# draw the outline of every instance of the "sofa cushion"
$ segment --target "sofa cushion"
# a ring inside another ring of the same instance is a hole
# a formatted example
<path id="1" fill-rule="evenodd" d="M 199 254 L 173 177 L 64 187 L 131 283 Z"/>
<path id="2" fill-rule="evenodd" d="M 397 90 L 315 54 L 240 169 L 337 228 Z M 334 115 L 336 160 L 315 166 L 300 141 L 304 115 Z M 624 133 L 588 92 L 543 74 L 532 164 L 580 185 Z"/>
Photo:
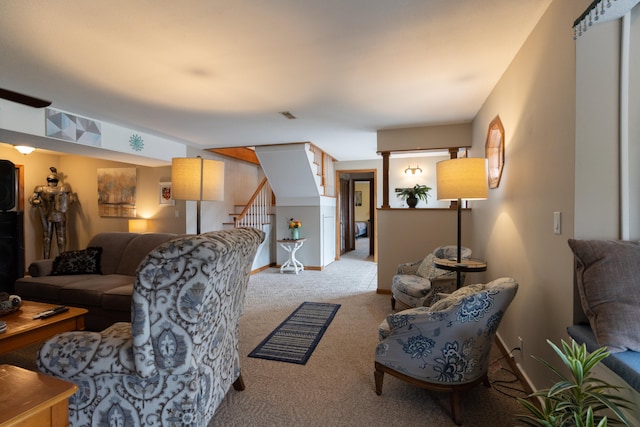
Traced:
<path id="1" fill-rule="evenodd" d="M 105 276 L 97 275 L 84 275 L 62 276 L 50 276 L 30 277 L 24 277 L 17 280 L 15 284 L 15 293 L 24 299 L 33 301 L 46 302 L 54 304 L 62 302 L 60 298 L 60 291 L 71 283 L 76 282 L 96 280 L 100 280 Z"/>
<path id="2" fill-rule="evenodd" d="M 568 243 L 575 256 L 576 262 L 576 279 L 582 307 L 590 323 L 598 343 L 602 346 L 607 346 L 609 351 L 613 353 L 629 350 L 640 351 L 640 331 L 638 317 L 640 310 L 640 245 L 636 242 L 616 240 L 581 240 L 569 239 Z"/>
<path id="3" fill-rule="evenodd" d="M 54 276 L 67 275 L 90 274 L 101 274 L 101 261 L 102 247 L 88 247 L 83 250 L 65 251 L 54 259 L 52 270 L 50 274 Z"/>
<path id="4" fill-rule="evenodd" d="M 130 313 L 133 288 L 132 283 L 131 285 L 125 285 L 114 288 L 103 293 L 102 300 L 102 308 L 106 310 L 128 312 Z"/>
<path id="5" fill-rule="evenodd" d="M 103 251 L 102 252 L 101 262 L 102 274 L 112 274 L 116 273 L 121 261 L 124 252 L 129 242 L 139 235 L 135 233 L 121 232 L 106 232 L 102 233 L 99 233 L 92 237 L 87 246 L 97 246 L 102 247 Z"/>
<path id="6" fill-rule="evenodd" d="M 145 257 L 149 253 L 155 248 L 161 244 L 175 237 L 175 234 L 167 233 L 145 233 L 143 234 L 135 235 L 134 239 L 131 239 L 122 253 L 120 262 L 115 272 L 118 274 L 123 275 L 135 276 L 138 267 L 140 263 Z"/>
<path id="7" fill-rule="evenodd" d="M 117 287 L 125 286 L 133 287 L 134 277 L 124 275 L 110 274 L 112 275 L 101 276 L 68 283 L 60 291 L 60 300 L 67 304 L 72 306 L 89 307 L 95 306 L 98 307 L 102 306 L 103 294 Z"/>

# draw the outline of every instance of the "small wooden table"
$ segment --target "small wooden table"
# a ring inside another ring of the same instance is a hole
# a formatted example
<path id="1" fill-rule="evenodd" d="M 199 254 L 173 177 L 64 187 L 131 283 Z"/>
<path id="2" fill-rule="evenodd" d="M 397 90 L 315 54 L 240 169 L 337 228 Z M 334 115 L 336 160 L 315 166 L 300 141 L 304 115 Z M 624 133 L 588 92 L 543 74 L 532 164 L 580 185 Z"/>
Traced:
<path id="1" fill-rule="evenodd" d="M 0 365 L 0 422 L 0 427 L 10 426 L 14 427 L 39 426 L 63 427 L 69 425 L 68 416 L 68 398 L 77 390 L 77 386 L 70 382 L 14 366 L 8 365 Z"/>
<path id="2" fill-rule="evenodd" d="M 293 240 L 289 239 L 277 240 L 281 247 L 286 250 L 289 254 L 289 259 L 282 265 L 280 269 L 280 273 L 283 273 L 285 271 L 294 271 L 297 275 L 299 271 L 304 271 L 304 266 L 301 262 L 296 259 L 295 254 L 300 247 L 302 247 L 306 238 Z"/>
<path id="3" fill-rule="evenodd" d="M 53 316 L 45 319 L 32 319 L 36 314 L 55 307 L 55 305 L 51 304 L 41 303 L 23 300 L 19 310 L 8 315 L 0 316 L 0 320 L 7 322 L 7 328 L 6 332 L 0 333 L 0 354 L 4 354 L 44 340 L 62 332 L 78 330 L 84 330 L 84 315 L 89 311 L 83 308 L 69 307 L 68 311 Z"/>
<path id="4" fill-rule="evenodd" d="M 433 264 L 438 268 L 450 271 L 455 271 L 457 274 L 457 288 L 460 288 L 461 284 L 461 272 L 479 272 L 486 271 L 487 267 L 487 263 L 485 261 L 477 259 L 462 259 L 459 264 L 456 259 L 436 258 Z"/>

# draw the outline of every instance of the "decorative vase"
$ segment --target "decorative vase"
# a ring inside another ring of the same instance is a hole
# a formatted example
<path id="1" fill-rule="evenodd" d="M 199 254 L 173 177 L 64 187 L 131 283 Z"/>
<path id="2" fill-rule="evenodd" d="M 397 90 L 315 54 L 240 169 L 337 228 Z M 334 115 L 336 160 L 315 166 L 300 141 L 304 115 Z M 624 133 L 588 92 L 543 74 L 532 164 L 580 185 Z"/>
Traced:
<path id="1" fill-rule="evenodd" d="M 417 197 L 413 196 L 409 196 L 408 198 L 407 196 L 406 202 L 409 208 L 415 208 L 417 205 L 418 201 Z"/>
<path id="2" fill-rule="evenodd" d="M 292 228 L 291 231 L 291 236 L 292 240 L 298 240 L 299 238 L 299 228 Z"/>

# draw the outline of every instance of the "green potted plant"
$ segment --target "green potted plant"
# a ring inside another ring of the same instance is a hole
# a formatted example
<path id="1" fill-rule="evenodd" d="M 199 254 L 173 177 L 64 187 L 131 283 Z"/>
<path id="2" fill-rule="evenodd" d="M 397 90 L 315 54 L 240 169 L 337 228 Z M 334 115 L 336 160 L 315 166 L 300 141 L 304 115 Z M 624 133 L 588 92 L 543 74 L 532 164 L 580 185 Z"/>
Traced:
<path id="1" fill-rule="evenodd" d="M 417 184 L 414 187 L 398 189 L 396 191 L 398 197 L 406 200 L 407 205 L 411 208 L 415 208 L 419 200 L 423 200 L 426 204 L 430 195 L 428 192 L 432 188 L 425 185 Z"/>
<path id="2" fill-rule="evenodd" d="M 546 341 L 558 355 L 570 373 L 568 377 L 544 360 L 536 358 L 553 372 L 560 379 L 551 388 L 540 390 L 530 395 L 530 398 L 540 399 L 540 406 L 535 405 L 531 400 L 519 398 L 519 403 L 527 409 L 530 414 L 518 416 L 518 420 L 529 426 L 540 427 L 605 427 L 609 425 L 621 425 L 632 426 L 621 409 L 630 409 L 632 403 L 616 393 L 624 387 L 615 386 L 593 377 L 591 369 L 610 354 L 605 347 L 600 348 L 589 354 L 584 344 L 579 345 L 573 340 L 571 346 L 562 340 L 562 350 L 550 341 Z M 603 412 L 614 417 L 608 420 Z"/>

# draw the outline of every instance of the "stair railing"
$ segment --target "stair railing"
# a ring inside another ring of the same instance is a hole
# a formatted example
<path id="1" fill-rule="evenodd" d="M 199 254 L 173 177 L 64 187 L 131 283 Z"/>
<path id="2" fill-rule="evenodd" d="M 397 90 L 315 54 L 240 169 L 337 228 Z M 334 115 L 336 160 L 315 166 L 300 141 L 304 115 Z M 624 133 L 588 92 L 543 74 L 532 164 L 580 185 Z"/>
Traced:
<path id="1" fill-rule="evenodd" d="M 260 184 L 241 213 L 234 218 L 234 227 L 251 227 L 265 231 L 264 230 L 266 224 L 270 223 L 272 211 L 274 204 L 272 190 L 266 177 L 265 177 Z"/>

